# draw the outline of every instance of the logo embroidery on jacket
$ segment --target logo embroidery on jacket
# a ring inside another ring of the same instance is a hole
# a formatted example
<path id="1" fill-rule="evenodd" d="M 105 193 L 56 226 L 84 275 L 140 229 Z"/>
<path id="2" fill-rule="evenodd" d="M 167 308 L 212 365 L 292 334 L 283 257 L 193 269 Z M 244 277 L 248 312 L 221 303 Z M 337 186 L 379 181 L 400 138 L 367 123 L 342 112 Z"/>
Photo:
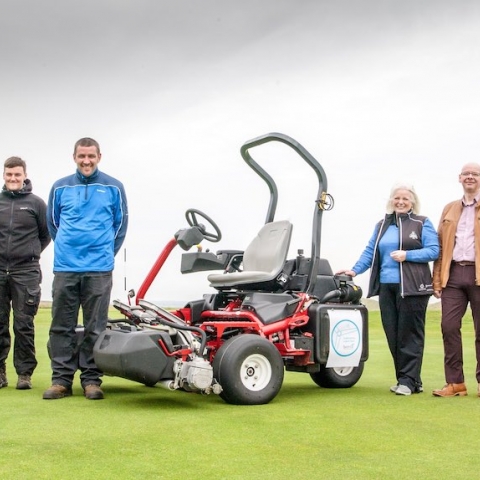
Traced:
<path id="1" fill-rule="evenodd" d="M 414 239 L 412 240 L 417 240 L 418 238 L 417 234 L 413 231 L 412 231 L 409 236 L 409 238 Z"/>

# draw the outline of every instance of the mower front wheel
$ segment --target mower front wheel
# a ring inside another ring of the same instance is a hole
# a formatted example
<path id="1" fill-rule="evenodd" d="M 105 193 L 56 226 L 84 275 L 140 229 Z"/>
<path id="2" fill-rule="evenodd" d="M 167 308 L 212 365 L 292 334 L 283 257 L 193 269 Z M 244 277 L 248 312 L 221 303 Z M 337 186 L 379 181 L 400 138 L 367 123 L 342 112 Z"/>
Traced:
<path id="1" fill-rule="evenodd" d="M 319 372 L 311 373 L 310 375 L 312 379 L 318 386 L 326 388 L 349 388 L 356 384 L 362 375 L 364 368 L 364 362 L 362 362 L 356 367 L 338 367 L 328 368 L 322 364 Z"/>
<path id="2" fill-rule="evenodd" d="M 220 395 L 227 403 L 241 405 L 254 405 L 267 404 L 277 395 L 282 385 L 284 376 L 284 365 L 282 357 L 276 347 L 269 341 L 255 334 L 240 334 L 226 341 L 220 348 L 215 356 L 213 364 L 214 376 L 223 389 Z"/>

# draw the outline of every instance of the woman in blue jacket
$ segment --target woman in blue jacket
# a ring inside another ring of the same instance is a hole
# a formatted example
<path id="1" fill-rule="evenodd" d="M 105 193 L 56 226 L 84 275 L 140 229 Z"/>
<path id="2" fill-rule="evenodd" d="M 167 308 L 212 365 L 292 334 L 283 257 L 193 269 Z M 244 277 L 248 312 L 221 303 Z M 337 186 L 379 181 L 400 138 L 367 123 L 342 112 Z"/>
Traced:
<path id="1" fill-rule="evenodd" d="M 425 333 L 425 320 L 429 297 L 433 294 L 432 279 L 429 263 L 437 259 L 439 252 L 438 236 L 432 223 L 427 217 L 418 215 L 419 209 L 419 200 L 412 186 L 400 184 L 393 187 L 387 205 L 387 214 L 376 226 L 367 246 L 351 270 L 343 270 L 337 273 L 344 273 L 353 277 L 371 268 L 368 297 L 378 295 L 382 322 L 394 364 L 397 382 L 390 390 L 398 395 L 409 395 L 422 392 L 421 369 L 423 357 Z"/>

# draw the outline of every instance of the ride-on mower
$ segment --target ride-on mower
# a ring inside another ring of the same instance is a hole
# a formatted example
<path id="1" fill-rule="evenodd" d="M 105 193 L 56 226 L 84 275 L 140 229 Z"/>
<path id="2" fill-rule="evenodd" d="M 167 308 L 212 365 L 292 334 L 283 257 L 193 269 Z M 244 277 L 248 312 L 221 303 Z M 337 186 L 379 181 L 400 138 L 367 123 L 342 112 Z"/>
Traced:
<path id="1" fill-rule="evenodd" d="M 265 223 L 245 250 L 203 251 L 199 245 L 204 240 L 218 242 L 221 238 L 220 229 L 210 217 L 195 209 L 187 210 L 186 217 L 189 227 L 178 231 L 164 248 L 137 293 L 131 291 L 129 297 L 135 298 L 134 305 L 116 300 L 112 304 L 123 314 L 122 320 L 111 320 L 95 344 L 94 355 L 98 367 L 107 375 L 118 376 L 150 386 L 159 384 L 171 390 L 217 394 L 228 403 L 250 405 L 269 403 L 278 394 L 283 382 L 285 370 L 308 373 L 317 386 L 331 388 L 349 388 L 360 379 L 368 353 L 368 311 L 361 301 L 362 292 L 349 276 L 334 276 L 328 261 L 320 257 L 322 213 L 333 207 L 333 199 L 327 192 L 327 180 L 323 168 L 298 142 L 281 133 L 271 133 L 246 142 L 241 148 L 241 154 L 246 163 L 266 182 L 270 192 L 270 200 Z M 275 220 L 278 193 L 275 181 L 250 155 L 250 150 L 268 142 L 280 142 L 290 147 L 313 169 L 319 184 L 313 220 L 312 248 L 310 256 L 305 256 L 301 248 L 295 258 L 287 259 L 293 225 L 287 220 Z M 207 276 L 213 291 L 173 312 L 144 299 L 145 294 L 172 250 L 177 245 L 188 253 L 182 253 L 181 272 L 220 271 Z M 195 245 L 198 251 L 187 252 Z"/>

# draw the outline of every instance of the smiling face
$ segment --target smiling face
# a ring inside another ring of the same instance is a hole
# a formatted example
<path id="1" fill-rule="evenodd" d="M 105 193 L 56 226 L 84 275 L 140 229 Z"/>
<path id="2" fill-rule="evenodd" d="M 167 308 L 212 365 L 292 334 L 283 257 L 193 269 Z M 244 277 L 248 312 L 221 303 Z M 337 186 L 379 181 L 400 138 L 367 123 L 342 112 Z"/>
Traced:
<path id="1" fill-rule="evenodd" d="M 73 157 L 76 164 L 80 173 L 86 177 L 88 177 L 93 174 L 97 167 L 97 166 L 101 159 L 101 155 L 98 151 L 96 146 L 78 146 L 75 152 Z"/>
<path id="2" fill-rule="evenodd" d="M 18 191 L 22 189 L 24 184 L 25 179 L 27 178 L 26 173 L 21 165 L 16 167 L 6 168 L 4 170 L 3 177 L 6 188 L 10 191 Z"/>
<path id="3" fill-rule="evenodd" d="M 480 188 L 480 165 L 475 163 L 469 163 L 464 165 L 459 176 L 459 182 L 461 183 L 464 190 L 465 194 L 475 195 Z"/>
<path id="4" fill-rule="evenodd" d="M 413 207 L 412 195 L 410 191 L 405 189 L 397 189 L 394 193 L 391 199 L 391 202 L 394 212 L 398 214 L 408 213 Z"/>

